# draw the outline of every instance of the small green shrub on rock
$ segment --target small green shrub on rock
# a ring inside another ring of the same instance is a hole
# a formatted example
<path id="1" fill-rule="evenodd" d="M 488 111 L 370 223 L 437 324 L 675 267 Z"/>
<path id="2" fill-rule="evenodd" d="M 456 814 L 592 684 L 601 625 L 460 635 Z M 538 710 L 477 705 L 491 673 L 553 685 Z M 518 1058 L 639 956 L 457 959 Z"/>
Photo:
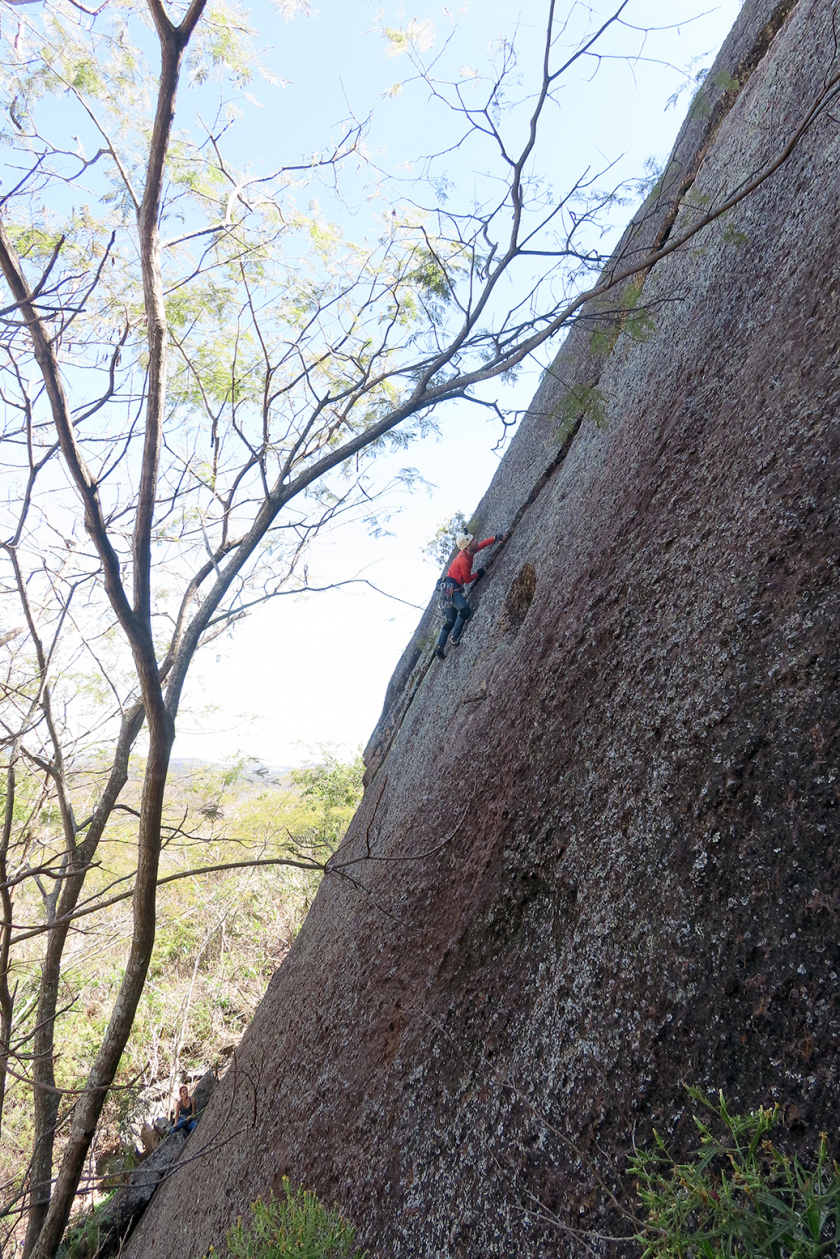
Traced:
<path id="1" fill-rule="evenodd" d="M 743 1116 L 730 1114 L 721 1092 L 717 1106 L 707 1101 L 699 1090 L 689 1089 L 692 1099 L 708 1107 L 714 1116 L 708 1125 L 695 1116 L 701 1144 L 689 1162 L 677 1163 L 657 1133 L 655 1150 L 636 1152 L 629 1165 L 637 1180 L 637 1193 L 647 1213 L 644 1230 L 636 1236 L 643 1246 L 643 1259 L 817 1259 L 824 1255 L 840 1253 L 840 1166 L 830 1158 L 826 1134 L 820 1134 L 820 1145 L 810 1168 L 781 1150 L 768 1138 L 779 1117 L 778 1109 L 760 1109 Z"/>
<path id="2" fill-rule="evenodd" d="M 100 1228 L 105 1215 L 117 1190 L 113 1190 L 92 1209 L 76 1216 L 63 1237 L 59 1253 L 60 1259 L 89 1259 L 96 1254 L 100 1244 Z"/>
<path id="3" fill-rule="evenodd" d="M 355 1229 L 335 1209 L 329 1210 L 321 1203 L 313 1192 L 300 1188 L 294 1191 L 284 1176 L 281 1196 L 271 1195 L 267 1203 L 258 1198 L 252 1205 L 250 1225 L 243 1224 L 241 1217 L 227 1235 L 227 1245 L 230 1259 L 366 1259 L 355 1245 Z"/>

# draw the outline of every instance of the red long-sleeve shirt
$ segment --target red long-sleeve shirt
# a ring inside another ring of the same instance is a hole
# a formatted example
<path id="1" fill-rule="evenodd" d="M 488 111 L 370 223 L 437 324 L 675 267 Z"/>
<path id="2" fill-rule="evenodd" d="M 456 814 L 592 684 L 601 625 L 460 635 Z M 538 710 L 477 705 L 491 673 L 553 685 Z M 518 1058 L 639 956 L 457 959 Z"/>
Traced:
<path id="1" fill-rule="evenodd" d="M 476 579 L 477 574 L 471 574 L 473 557 L 467 550 L 461 550 L 448 570 L 447 576 L 463 586 L 469 584 Z M 495 542 L 495 536 L 482 541 L 479 545 L 478 550 L 484 549 Z"/>

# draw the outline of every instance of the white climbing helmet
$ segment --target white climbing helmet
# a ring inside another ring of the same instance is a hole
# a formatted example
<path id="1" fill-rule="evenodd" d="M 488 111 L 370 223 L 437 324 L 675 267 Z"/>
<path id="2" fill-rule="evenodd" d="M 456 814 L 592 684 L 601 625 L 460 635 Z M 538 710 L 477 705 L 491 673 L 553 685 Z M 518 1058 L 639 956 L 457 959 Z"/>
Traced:
<path id="1" fill-rule="evenodd" d="M 473 535 L 469 533 L 464 533 L 456 536 L 456 545 L 458 549 L 462 551 L 467 549 L 467 548 L 473 540 Z"/>

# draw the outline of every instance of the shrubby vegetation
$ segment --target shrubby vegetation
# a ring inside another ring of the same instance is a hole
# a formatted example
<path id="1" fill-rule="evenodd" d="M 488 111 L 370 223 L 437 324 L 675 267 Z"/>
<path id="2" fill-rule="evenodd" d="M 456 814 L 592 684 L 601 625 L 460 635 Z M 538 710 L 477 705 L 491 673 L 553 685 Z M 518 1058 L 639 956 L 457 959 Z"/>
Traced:
<path id="1" fill-rule="evenodd" d="M 86 1211 L 83 1216 L 75 1221 L 65 1234 L 62 1244 L 62 1252 L 64 1259 L 87 1259 L 96 1253 L 100 1238 L 100 1224 L 115 1190 L 100 1200 L 92 1210 Z"/>
<path id="2" fill-rule="evenodd" d="M 701 1143 L 686 1162 L 678 1162 L 657 1133 L 653 1150 L 636 1151 L 629 1168 L 637 1180 L 637 1194 L 646 1214 L 645 1225 L 635 1239 L 643 1246 L 642 1259 L 813 1259 L 840 1252 L 840 1167 L 831 1158 L 826 1134 L 821 1132 L 818 1149 L 809 1164 L 782 1150 L 770 1137 L 780 1118 L 778 1107 L 754 1110 L 742 1116 L 731 1113 L 721 1092 L 717 1104 L 708 1101 L 698 1089 L 688 1089 L 692 1099 L 712 1113 L 707 1121 L 694 1117 Z"/>
<path id="3" fill-rule="evenodd" d="M 316 765 L 292 772 L 292 780 L 299 790 L 302 800 L 313 816 L 306 834 L 311 845 L 323 844 L 332 852 L 343 836 L 361 798 L 364 767 L 360 750 L 352 760 L 344 762 L 330 749 L 321 747 L 321 761 Z"/>
<path id="4" fill-rule="evenodd" d="M 294 941 L 323 875 L 304 864 L 312 858 L 324 862 L 341 840 L 361 795 L 361 755 L 345 761 L 331 748 L 321 748 L 317 764 L 280 776 L 245 760 L 227 768 L 177 764 L 170 775 L 169 804 L 160 873 L 162 879 L 194 869 L 240 862 L 244 867 L 177 879 L 161 888 L 157 936 L 146 988 L 83 1180 L 87 1207 L 101 1198 L 108 1173 L 129 1167 L 144 1115 L 166 1114 L 179 1082 L 210 1067 L 223 1068 L 257 1007 L 270 977 Z M 66 954 L 58 1030 L 57 1082 L 68 1091 L 82 1086 L 108 1017 L 124 968 L 123 941 L 131 931 L 130 901 L 126 899 L 83 919 Z M 0 1171 L 7 1190 L 23 1180 L 32 1140 L 31 1094 L 21 1080 L 8 1080 Z M 119 893 L 132 869 L 130 811 L 100 847 L 98 868 L 90 874 L 92 893 Z M 17 1035 L 31 1035 L 43 937 L 35 937 L 21 950 L 17 971 Z M 15 921 L 33 921 L 41 911 L 35 886 L 27 883 L 15 905 Z M 33 819 L 32 864 L 53 822 L 48 808 Z M 125 802 L 133 809 L 144 769 L 133 765 Z M 285 858 L 301 860 L 301 865 L 244 865 L 247 861 Z"/>
<path id="5" fill-rule="evenodd" d="M 270 1196 L 268 1203 L 258 1198 L 252 1205 L 252 1218 L 247 1225 L 240 1219 L 226 1237 L 229 1259 L 366 1259 L 355 1245 L 355 1229 L 335 1210 L 327 1209 L 312 1192 L 304 1189 L 292 1190 L 288 1179 L 283 1177 L 281 1197 Z"/>

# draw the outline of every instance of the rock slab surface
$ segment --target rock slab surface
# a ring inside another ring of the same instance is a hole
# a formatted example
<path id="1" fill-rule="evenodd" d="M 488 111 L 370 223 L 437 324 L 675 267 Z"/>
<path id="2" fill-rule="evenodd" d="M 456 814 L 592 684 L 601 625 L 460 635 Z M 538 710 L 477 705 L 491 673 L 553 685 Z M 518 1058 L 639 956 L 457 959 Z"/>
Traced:
<path id="1" fill-rule="evenodd" d="M 195 1259 L 285 1173 L 345 1210 L 373 1256 L 395 1259 L 579 1254 L 570 1229 L 604 1224 L 593 1168 L 618 1185 L 630 1145 L 661 1129 L 679 1150 L 692 1136 L 683 1084 L 723 1090 L 737 1107 L 777 1101 L 802 1139 L 838 1130 L 838 998 L 840 498 L 839 126 L 824 116 L 808 131 L 785 164 L 747 201 L 646 275 L 641 299 L 655 320 L 646 340 L 617 328 L 606 350 L 584 321 L 570 335 L 477 514 L 485 531 L 515 519 L 513 539 L 496 554 L 462 645 L 442 664 L 429 665 L 420 645 L 433 616 L 427 613 L 397 672 L 370 747 L 369 789 L 340 854 L 345 866 L 326 880 L 293 950 L 276 976 L 201 1127 L 218 1133 L 191 1170 L 163 1187 L 126 1250 L 133 1259 Z M 686 121 L 666 185 L 627 231 L 625 256 L 663 241 L 778 153 L 837 64 L 829 0 L 748 1 L 719 59 L 706 109 Z M 607 412 L 603 429 L 563 404 L 576 380 L 598 389 Z"/>

